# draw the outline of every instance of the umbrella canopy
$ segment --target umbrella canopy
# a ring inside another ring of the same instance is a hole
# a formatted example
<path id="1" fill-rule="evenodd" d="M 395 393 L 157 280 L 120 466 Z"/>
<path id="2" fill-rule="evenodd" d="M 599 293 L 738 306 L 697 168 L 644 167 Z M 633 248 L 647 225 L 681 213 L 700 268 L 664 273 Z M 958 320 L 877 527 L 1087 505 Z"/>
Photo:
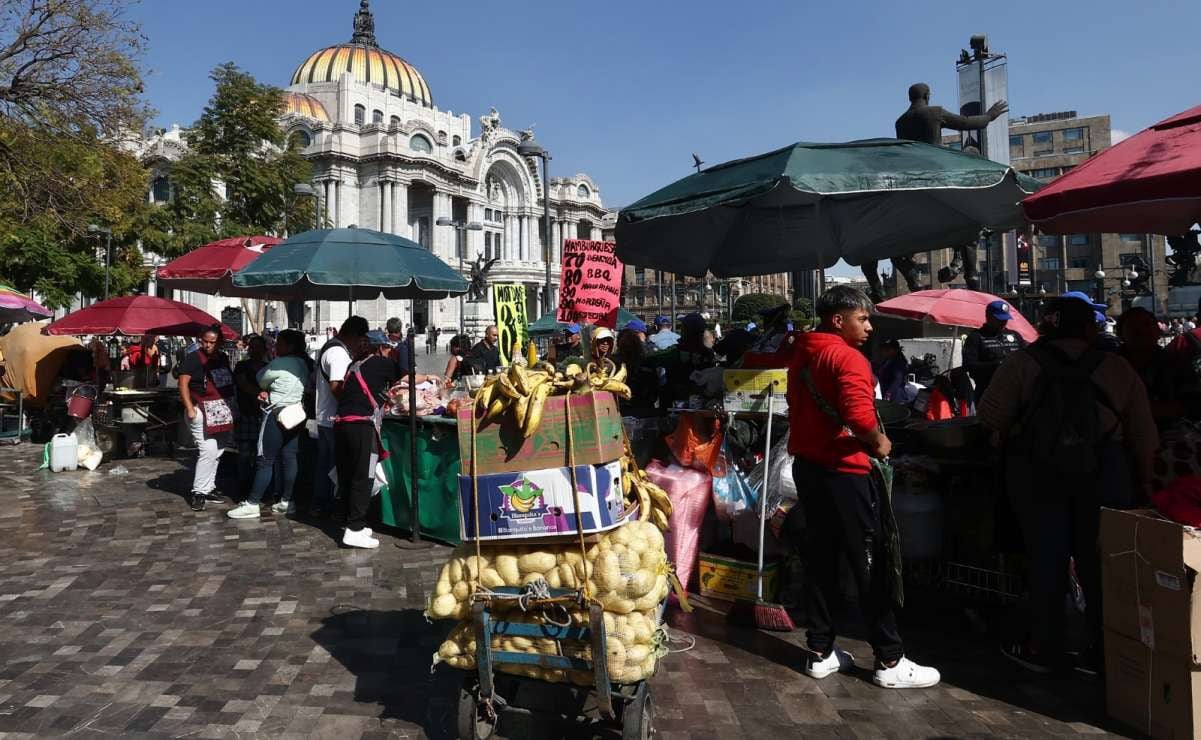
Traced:
<path id="1" fill-rule="evenodd" d="M 311 300 L 346 300 L 373 299 L 381 295 L 390 299 L 436 299 L 459 295 L 467 291 L 468 283 L 452 268 L 419 244 L 403 237 L 366 229 L 342 228 L 309 231 L 291 237 L 267 251 L 258 259 L 234 274 L 233 287 L 273 293 L 290 292 L 295 298 Z"/>
<path id="2" fill-rule="evenodd" d="M 269 236 L 239 236 L 213 242 L 196 248 L 156 269 L 157 281 L 166 288 L 232 297 L 261 297 L 261 292 L 239 290 L 234 287 L 231 280 L 233 273 L 241 269 L 260 257 L 264 251 L 284 240 Z"/>
<path id="3" fill-rule="evenodd" d="M 915 319 L 927 319 L 940 325 L 979 328 L 985 323 L 985 306 L 995 301 L 1003 300 L 992 294 L 962 289 L 938 289 L 919 291 L 899 296 L 876 304 L 875 309 L 881 313 Z M 1025 317 L 1016 311 L 1010 310 L 1012 317 L 1006 326 L 1030 343 L 1038 339 L 1038 332 Z"/>
<path id="4" fill-rule="evenodd" d="M 96 303 L 72 313 L 46 326 L 46 333 L 53 335 L 114 335 L 139 336 L 145 334 L 172 336 L 197 336 L 207 328 L 220 322 L 207 313 L 186 303 L 150 296 L 124 296 Z M 221 325 L 224 338 L 231 340 L 238 338 L 238 334 L 225 325 Z"/>
<path id="5" fill-rule="evenodd" d="M 1040 186 L 1039 182 L 991 160 L 919 142 L 890 139 L 875 139 L 839 144 L 798 143 L 766 154 L 714 166 L 682 179 L 621 210 L 616 229 L 617 256 L 628 264 L 697 276 L 709 271 L 718 276 L 740 276 L 832 267 L 839 259 L 855 264 L 976 241 L 981 227 L 997 230 L 1016 228 L 1025 222 L 1017 202 Z"/>
<path id="6" fill-rule="evenodd" d="M 528 333 L 532 336 L 551 334 L 564 328 L 568 324 L 556 321 L 556 312 L 552 311 L 545 314 L 536 321 L 529 325 Z M 616 323 L 618 328 L 624 327 L 626 323 L 638 317 L 624 309 L 618 308 Z"/>
<path id="7" fill-rule="evenodd" d="M 1130 233 L 1183 234 L 1201 219 L 1201 106 L 1197 106 L 1158 123 L 1143 131 L 1092 157 L 1022 202 L 1027 218 L 1047 233 Z"/>
<path id="8" fill-rule="evenodd" d="M 52 311 L 5 284 L 0 284 L 0 323 L 20 323 L 47 318 L 53 315 Z"/>

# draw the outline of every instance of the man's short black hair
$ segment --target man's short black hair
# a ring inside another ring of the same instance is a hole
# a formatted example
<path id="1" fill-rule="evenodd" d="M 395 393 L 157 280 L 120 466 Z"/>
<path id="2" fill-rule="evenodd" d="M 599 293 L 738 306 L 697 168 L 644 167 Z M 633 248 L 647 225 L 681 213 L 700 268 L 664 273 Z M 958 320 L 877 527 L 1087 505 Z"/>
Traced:
<path id="1" fill-rule="evenodd" d="M 824 320 L 837 313 L 854 310 L 865 310 L 869 312 L 874 308 L 872 302 L 862 290 L 848 285 L 837 285 L 824 292 L 816 301 L 815 310 L 819 319 Z"/>
<path id="2" fill-rule="evenodd" d="M 388 333 L 401 333 L 403 328 L 401 319 L 397 317 L 393 317 L 388 319 L 385 325 L 385 331 Z"/>
<path id="3" fill-rule="evenodd" d="M 343 322 L 338 333 L 344 337 L 361 337 L 365 336 L 369 330 L 369 325 L 366 319 L 360 316 L 351 316 Z"/>
<path id="4" fill-rule="evenodd" d="M 911 102 L 921 99 L 928 99 L 930 95 L 930 89 L 928 85 L 924 83 L 915 83 L 908 88 L 908 97 Z"/>
<path id="5" fill-rule="evenodd" d="M 1076 298 L 1055 297 L 1047 301 L 1044 308 L 1044 317 L 1043 324 L 1047 327 L 1047 339 L 1085 338 L 1089 326 L 1095 324 L 1095 310 L 1092 305 Z"/>

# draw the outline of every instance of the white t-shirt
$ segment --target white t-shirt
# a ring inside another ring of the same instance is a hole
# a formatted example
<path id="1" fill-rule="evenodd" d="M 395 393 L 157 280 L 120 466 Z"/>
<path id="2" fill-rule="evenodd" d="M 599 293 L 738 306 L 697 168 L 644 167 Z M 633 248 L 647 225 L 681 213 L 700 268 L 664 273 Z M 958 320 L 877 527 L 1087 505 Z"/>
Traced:
<path id="1" fill-rule="evenodd" d="M 337 413 L 338 399 L 334 397 L 326 378 L 335 382 L 344 380 L 351 361 L 348 351 L 341 345 L 332 345 L 321 355 L 320 365 L 315 371 L 317 421 L 319 426 L 331 427 L 333 423 L 332 419 Z"/>

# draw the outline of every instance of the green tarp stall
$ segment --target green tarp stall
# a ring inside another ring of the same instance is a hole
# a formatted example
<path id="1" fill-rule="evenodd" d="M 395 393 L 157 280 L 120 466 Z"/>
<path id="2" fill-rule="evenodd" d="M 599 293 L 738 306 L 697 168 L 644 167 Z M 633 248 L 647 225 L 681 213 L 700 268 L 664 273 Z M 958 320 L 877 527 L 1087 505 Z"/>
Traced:
<path id="1" fill-rule="evenodd" d="M 427 538 L 454 545 L 460 544 L 460 520 L 458 496 L 458 480 L 460 461 L 456 421 L 439 417 L 419 417 L 417 432 L 417 464 L 421 534 Z M 384 462 L 389 484 L 380 494 L 381 520 L 385 525 L 411 531 L 411 499 L 409 482 L 411 473 L 409 449 L 410 432 L 407 418 L 401 419 L 387 419 L 382 426 L 383 445 L 392 455 Z"/>

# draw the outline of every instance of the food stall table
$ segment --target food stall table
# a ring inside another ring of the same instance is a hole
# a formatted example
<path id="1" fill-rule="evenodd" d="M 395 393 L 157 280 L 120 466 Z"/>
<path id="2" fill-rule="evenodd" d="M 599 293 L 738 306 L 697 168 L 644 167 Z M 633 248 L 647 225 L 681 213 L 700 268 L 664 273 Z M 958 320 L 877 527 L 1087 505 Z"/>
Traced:
<path id="1" fill-rule="evenodd" d="M 140 444 L 160 444 L 168 455 L 172 455 L 178 432 L 176 426 L 181 418 L 181 409 L 176 391 L 168 388 L 140 389 L 120 388 L 102 391 L 93 409 L 92 418 L 99 448 L 107 457 L 137 454 Z"/>
<path id="2" fill-rule="evenodd" d="M 460 544 L 460 525 L 458 484 L 460 457 L 457 434 L 457 421 L 437 416 L 418 416 L 417 436 L 419 506 L 421 534 L 428 538 L 454 545 Z M 386 525 L 408 530 L 411 525 L 411 501 L 409 484 L 411 469 L 409 449 L 410 439 L 409 421 L 407 417 L 386 417 L 381 430 L 383 445 L 391 454 L 384 464 L 390 485 L 380 494 L 381 521 Z"/>

